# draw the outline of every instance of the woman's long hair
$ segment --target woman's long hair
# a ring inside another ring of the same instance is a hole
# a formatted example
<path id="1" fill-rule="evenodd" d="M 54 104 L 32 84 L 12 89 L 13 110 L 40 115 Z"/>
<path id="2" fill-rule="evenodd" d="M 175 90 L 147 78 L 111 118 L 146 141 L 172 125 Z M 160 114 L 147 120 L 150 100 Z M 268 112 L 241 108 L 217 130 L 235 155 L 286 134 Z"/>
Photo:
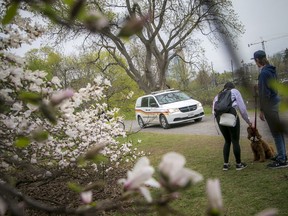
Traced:
<path id="1" fill-rule="evenodd" d="M 218 93 L 224 92 L 226 90 L 230 90 L 236 87 L 235 86 L 232 82 L 227 82 L 224 86 L 224 88 Z"/>

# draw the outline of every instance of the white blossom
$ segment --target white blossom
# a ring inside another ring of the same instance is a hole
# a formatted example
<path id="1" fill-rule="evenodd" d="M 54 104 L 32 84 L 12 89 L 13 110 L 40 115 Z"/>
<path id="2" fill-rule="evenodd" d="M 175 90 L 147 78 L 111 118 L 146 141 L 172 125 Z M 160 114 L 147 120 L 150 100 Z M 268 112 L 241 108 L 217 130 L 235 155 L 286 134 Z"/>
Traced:
<path id="1" fill-rule="evenodd" d="M 0 197 L 0 215 L 5 215 L 5 214 L 7 210 L 7 205 L 4 200 Z"/>
<path id="2" fill-rule="evenodd" d="M 22 102 L 15 102 L 12 106 L 11 110 L 18 112 L 17 113 L 22 110 L 23 107 Z"/>
<path id="3" fill-rule="evenodd" d="M 6 126 L 7 128 L 12 129 L 16 128 L 17 124 L 16 120 L 15 122 L 15 117 L 10 118 L 12 119 L 7 118 L 2 120 L 2 121 Z"/>
<path id="4" fill-rule="evenodd" d="M 255 215 L 256 216 L 277 216 L 278 214 L 278 210 L 274 208 L 270 208 L 266 209 Z"/>
<path id="5" fill-rule="evenodd" d="M 159 165 L 159 169 L 160 173 L 164 176 L 163 180 L 163 184 L 169 188 L 175 190 L 186 186 L 190 183 L 194 183 L 193 184 L 197 183 L 203 179 L 203 176 L 199 173 L 190 169 L 186 168 L 184 168 L 186 161 L 184 156 L 178 153 L 174 152 L 171 152 L 164 154 L 161 161 Z"/>
<path id="6" fill-rule="evenodd" d="M 98 76 L 95 78 L 94 79 L 95 84 L 100 85 L 102 82 L 102 77 L 100 76 Z"/>
<path id="7" fill-rule="evenodd" d="M 111 82 L 109 80 L 105 79 L 104 80 L 103 84 L 109 86 L 111 86 Z"/>
<path id="8" fill-rule="evenodd" d="M 59 78 L 55 76 L 51 79 L 51 81 L 52 83 L 57 86 L 61 87 L 61 82 Z"/>
<path id="9" fill-rule="evenodd" d="M 206 191 L 208 199 L 209 207 L 208 211 L 217 212 L 221 212 L 223 207 L 223 204 L 221 190 L 220 183 L 219 179 L 208 179 L 206 185 Z"/>
<path id="10" fill-rule="evenodd" d="M 152 176 L 154 172 L 154 168 L 151 166 L 149 161 L 147 157 L 141 157 L 134 166 L 132 170 L 127 172 L 127 179 L 121 179 L 117 182 L 122 183 L 123 183 L 124 189 L 124 190 L 128 191 L 139 190 L 148 202 L 152 202 L 152 198 L 151 195 L 149 191 L 145 186 L 145 185 L 158 188 L 161 186 L 160 185 Z"/>
<path id="11" fill-rule="evenodd" d="M 31 164 L 36 164 L 37 163 L 37 159 L 35 158 L 31 158 Z"/>
<path id="12" fill-rule="evenodd" d="M 6 81 L 6 79 L 10 74 L 10 70 L 2 70 L 0 74 L 0 80 Z"/>

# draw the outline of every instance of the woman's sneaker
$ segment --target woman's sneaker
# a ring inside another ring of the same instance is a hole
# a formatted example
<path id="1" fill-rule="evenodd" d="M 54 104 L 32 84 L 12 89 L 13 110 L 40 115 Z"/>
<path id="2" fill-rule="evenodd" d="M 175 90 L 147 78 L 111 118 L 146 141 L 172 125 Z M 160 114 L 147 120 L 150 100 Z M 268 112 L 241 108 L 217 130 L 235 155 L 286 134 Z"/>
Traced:
<path id="1" fill-rule="evenodd" d="M 236 164 L 236 170 L 238 170 L 238 171 L 246 168 L 247 166 L 247 164 L 243 163 L 239 163 L 241 164 Z"/>
<path id="2" fill-rule="evenodd" d="M 224 164 L 223 167 L 223 171 L 225 171 L 230 170 L 228 169 L 232 166 L 229 164 Z"/>

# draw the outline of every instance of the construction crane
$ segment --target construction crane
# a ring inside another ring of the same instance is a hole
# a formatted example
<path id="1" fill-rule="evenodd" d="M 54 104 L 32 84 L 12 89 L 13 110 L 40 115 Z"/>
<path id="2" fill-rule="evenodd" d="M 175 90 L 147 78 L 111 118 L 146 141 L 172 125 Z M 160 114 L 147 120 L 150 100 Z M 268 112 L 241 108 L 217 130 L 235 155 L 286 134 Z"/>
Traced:
<path id="1" fill-rule="evenodd" d="M 263 40 L 261 37 L 262 40 L 260 42 L 252 43 L 248 44 L 248 47 L 259 44 L 261 43 L 262 45 L 263 52 L 264 50 L 266 52 L 265 48 L 265 44 L 266 42 L 282 38 L 287 37 L 288 37 L 288 34 L 286 34 L 281 36 L 275 37 L 267 40 Z"/>

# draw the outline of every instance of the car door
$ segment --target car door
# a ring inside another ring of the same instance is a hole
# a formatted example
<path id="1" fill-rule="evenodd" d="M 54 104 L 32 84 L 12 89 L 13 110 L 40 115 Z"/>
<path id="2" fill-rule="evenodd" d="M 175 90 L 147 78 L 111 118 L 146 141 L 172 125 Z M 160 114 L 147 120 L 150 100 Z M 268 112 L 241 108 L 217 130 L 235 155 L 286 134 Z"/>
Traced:
<path id="1" fill-rule="evenodd" d="M 149 114 L 149 121 L 152 123 L 159 123 L 159 117 L 158 119 L 159 110 L 159 106 L 154 97 L 152 96 L 150 96 L 148 100 Z"/>
<path id="2" fill-rule="evenodd" d="M 141 100 L 141 115 L 142 119 L 144 122 L 144 124 L 147 124 L 149 121 L 150 108 L 149 107 L 149 97 L 143 97 Z"/>
<path id="3" fill-rule="evenodd" d="M 142 118 L 145 124 L 153 123 L 158 120 L 157 117 L 157 107 L 159 107 L 155 99 L 151 96 L 146 96 L 148 97 L 143 97 L 141 101 Z"/>

